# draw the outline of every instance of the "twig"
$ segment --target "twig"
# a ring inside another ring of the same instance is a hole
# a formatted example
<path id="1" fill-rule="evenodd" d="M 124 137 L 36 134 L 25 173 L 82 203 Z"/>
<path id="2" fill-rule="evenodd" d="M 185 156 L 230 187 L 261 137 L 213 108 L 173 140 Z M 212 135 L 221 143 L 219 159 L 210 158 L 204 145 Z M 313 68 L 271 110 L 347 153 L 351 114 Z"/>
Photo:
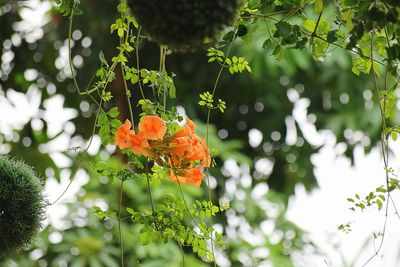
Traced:
<path id="1" fill-rule="evenodd" d="M 384 239 L 385 236 L 387 223 L 388 213 L 389 202 L 388 201 L 386 202 L 385 217 L 382 232 L 382 237 L 379 245 L 377 249 L 376 249 L 374 254 L 368 258 L 368 260 L 361 266 L 364 267 L 368 264 L 377 256 L 381 249 L 383 245 Z"/>

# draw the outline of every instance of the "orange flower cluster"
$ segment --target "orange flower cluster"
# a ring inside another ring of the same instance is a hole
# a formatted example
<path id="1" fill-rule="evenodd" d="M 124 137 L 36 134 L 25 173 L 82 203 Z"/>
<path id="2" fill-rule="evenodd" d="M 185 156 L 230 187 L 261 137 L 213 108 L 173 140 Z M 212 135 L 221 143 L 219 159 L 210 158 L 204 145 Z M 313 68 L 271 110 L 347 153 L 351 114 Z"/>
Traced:
<path id="1" fill-rule="evenodd" d="M 168 166 L 170 170 L 169 178 L 178 183 L 191 185 L 199 187 L 204 176 L 202 172 L 202 167 L 209 167 L 211 162 L 210 154 L 205 140 L 200 138 L 195 132 L 196 126 L 192 120 L 188 119 L 182 129 L 172 135 L 167 133 L 167 126 L 163 119 L 157 116 L 144 116 L 141 120 L 138 125 L 139 132 L 136 134 L 130 121 L 126 119 L 125 123 L 118 128 L 115 138 L 115 144 L 121 149 L 125 149 L 129 148 L 135 154 L 150 157 L 160 164 Z"/>

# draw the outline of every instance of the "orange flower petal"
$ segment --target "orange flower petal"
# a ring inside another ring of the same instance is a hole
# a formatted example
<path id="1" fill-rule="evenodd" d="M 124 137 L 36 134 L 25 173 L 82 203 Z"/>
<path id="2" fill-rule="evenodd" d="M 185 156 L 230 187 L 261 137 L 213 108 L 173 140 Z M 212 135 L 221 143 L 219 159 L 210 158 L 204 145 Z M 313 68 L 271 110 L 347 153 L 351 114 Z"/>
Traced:
<path id="1" fill-rule="evenodd" d="M 201 170 L 203 169 L 199 166 L 188 170 L 185 174 L 186 178 L 190 181 L 190 185 L 193 185 L 198 188 L 200 186 L 201 182 L 204 177 L 204 175 Z"/>
<path id="2" fill-rule="evenodd" d="M 194 186 L 198 188 L 200 186 L 201 182 L 204 177 L 204 175 L 201 170 L 201 166 L 198 166 L 188 170 L 182 175 L 175 175 L 172 170 L 168 178 L 177 183 L 190 185 Z"/>
<path id="3" fill-rule="evenodd" d="M 187 124 L 185 125 L 188 125 L 194 134 L 196 127 L 195 123 L 190 119 L 188 117 L 186 120 Z"/>
<path id="4" fill-rule="evenodd" d="M 207 147 L 207 143 L 205 139 L 203 139 L 202 141 L 201 139 L 201 144 L 203 151 L 203 157 L 201 161 L 202 165 L 202 167 L 210 167 L 211 163 L 211 159 L 210 152 L 209 148 Z"/>
<path id="5" fill-rule="evenodd" d="M 195 144 L 192 144 L 192 148 L 189 152 L 186 159 L 190 161 L 195 161 L 203 159 L 205 156 L 203 148 L 201 144 L 196 140 Z"/>
<path id="6" fill-rule="evenodd" d="M 174 138 L 178 138 L 183 137 L 191 136 L 193 132 L 192 131 L 190 127 L 186 124 L 186 125 L 182 127 L 183 128 L 174 134 Z"/>
<path id="7" fill-rule="evenodd" d="M 187 123 L 182 127 L 182 129 L 174 134 L 174 137 L 179 138 L 177 137 L 182 137 L 195 135 L 195 132 L 196 126 L 193 121 L 188 118 L 186 120 Z"/>
<path id="8" fill-rule="evenodd" d="M 187 155 L 192 148 L 192 144 L 187 140 L 189 139 L 182 137 L 181 138 L 177 138 L 173 139 L 173 142 L 171 142 L 170 147 L 172 148 L 171 152 L 170 152 L 172 156 L 175 156 L 179 158 L 183 158 L 186 153 Z"/>
<path id="9" fill-rule="evenodd" d="M 134 134 L 134 132 L 135 131 L 131 130 L 132 123 L 128 120 L 127 120 L 119 127 L 118 128 L 115 137 L 115 139 L 114 143 L 121 149 L 129 148 L 130 146 L 129 138 L 129 134 Z"/>
<path id="10" fill-rule="evenodd" d="M 141 154 L 145 156 L 151 156 L 151 152 L 146 149 L 147 147 L 148 149 L 149 145 L 147 141 L 142 134 L 130 134 L 129 137 L 130 147 L 133 153 L 139 155 Z"/>
<path id="11" fill-rule="evenodd" d="M 144 116 L 138 125 L 139 131 L 144 137 L 145 138 L 149 140 L 155 140 L 162 139 L 165 135 L 167 131 L 167 128 L 163 119 L 157 116 Z"/>

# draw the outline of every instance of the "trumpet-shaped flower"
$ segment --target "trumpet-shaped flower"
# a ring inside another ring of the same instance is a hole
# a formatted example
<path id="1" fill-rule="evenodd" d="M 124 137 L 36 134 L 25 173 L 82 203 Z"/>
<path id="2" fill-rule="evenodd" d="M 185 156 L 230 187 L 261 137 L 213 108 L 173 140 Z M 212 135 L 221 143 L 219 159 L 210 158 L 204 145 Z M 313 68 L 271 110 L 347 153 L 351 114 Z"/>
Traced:
<path id="1" fill-rule="evenodd" d="M 173 157 L 178 157 L 176 158 L 183 159 L 192 149 L 192 145 L 189 141 L 188 138 L 182 137 L 178 137 L 180 138 L 174 138 L 172 142 L 170 144 L 171 152 L 170 152 Z"/>
<path id="2" fill-rule="evenodd" d="M 122 149 L 129 148 L 135 155 L 143 155 L 146 157 L 152 157 L 153 160 L 161 165 L 165 163 L 170 170 L 169 178 L 174 181 L 183 184 L 199 187 L 204 176 L 202 169 L 210 166 L 211 160 L 210 153 L 205 140 L 200 138 L 196 133 L 196 125 L 190 119 L 186 119 L 186 124 L 177 132 L 172 136 L 167 134 L 167 128 L 166 124 L 162 118 L 158 116 L 144 116 L 138 125 L 139 131 L 137 135 L 132 128 L 131 122 L 128 120 L 118 128 L 115 138 L 115 144 Z"/>
<path id="3" fill-rule="evenodd" d="M 134 132 L 135 131 L 131 130 L 132 125 L 130 121 L 127 119 L 124 124 L 121 125 L 117 130 L 115 137 L 115 145 L 116 145 L 121 149 L 129 148 L 130 146 L 129 134 L 134 134 Z"/>
<path id="4" fill-rule="evenodd" d="M 203 168 L 200 166 L 196 166 L 196 167 L 189 169 L 181 175 L 176 175 L 172 170 L 169 176 L 169 178 L 175 182 L 182 184 L 185 184 L 194 186 L 198 188 L 200 186 L 201 182 L 204 177 L 204 175 L 201 170 Z"/>
<path id="5" fill-rule="evenodd" d="M 195 132 L 196 126 L 193 121 L 188 118 L 186 119 L 186 123 L 182 128 L 182 129 L 174 134 L 174 137 L 180 137 L 191 136 L 196 133 Z"/>
<path id="6" fill-rule="evenodd" d="M 140 134 L 130 134 L 129 136 L 130 146 L 129 146 L 134 154 L 140 155 L 141 154 L 145 156 L 151 156 L 152 153 L 148 150 L 146 149 L 149 148 L 149 144 L 147 140 L 145 139 L 143 135 L 139 133 Z"/>
<path id="7" fill-rule="evenodd" d="M 157 140 L 162 139 L 165 135 L 167 131 L 167 128 L 163 119 L 157 116 L 144 116 L 138 125 L 139 131 L 143 136 L 145 138 L 149 140 Z"/>

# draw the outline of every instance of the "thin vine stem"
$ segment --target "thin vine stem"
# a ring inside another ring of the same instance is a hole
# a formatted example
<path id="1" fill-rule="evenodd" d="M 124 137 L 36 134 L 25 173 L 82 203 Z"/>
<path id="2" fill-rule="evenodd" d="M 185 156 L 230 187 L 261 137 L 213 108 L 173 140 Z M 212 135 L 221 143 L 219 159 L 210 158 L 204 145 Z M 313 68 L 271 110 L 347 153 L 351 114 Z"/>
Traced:
<path id="1" fill-rule="evenodd" d="M 209 234 L 205 232 L 204 232 L 202 228 L 198 222 L 197 221 L 197 220 L 190 211 L 189 207 L 187 206 L 187 202 L 185 197 L 181 186 L 181 181 L 180 183 L 179 178 L 176 174 L 175 176 L 174 170 L 173 172 L 175 177 L 176 177 L 178 184 L 179 189 L 182 199 L 184 203 L 184 205 L 187 211 L 191 217 L 195 224 L 199 229 L 201 231 L 205 234 Z"/>
<path id="2" fill-rule="evenodd" d="M 299 10 L 301 8 L 294 8 L 292 9 L 286 10 L 282 10 L 265 15 L 259 14 L 253 14 L 246 16 L 240 16 L 241 19 L 263 19 L 270 18 L 277 15 L 284 13 L 290 13 L 290 12 Z"/>
<path id="3" fill-rule="evenodd" d="M 379 245 L 375 252 L 362 266 L 366 266 L 370 262 L 376 257 L 382 248 L 385 236 L 387 224 L 388 214 L 388 207 L 391 202 L 393 206 L 397 217 L 400 221 L 400 216 L 397 209 L 396 204 L 393 199 L 390 193 L 389 186 L 390 186 L 389 181 L 389 149 L 388 136 L 386 133 L 386 97 L 384 97 L 382 103 L 380 99 L 380 91 L 378 85 L 378 81 L 375 72 L 373 63 L 372 66 L 372 70 L 374 78 L 376 92 L 377 92 L 378 101 L 380 109 L 381 117 L 381 126 L 382 130 L 381 135 L 381 147 L 384 164 L 386 177 L 386 184 L 387 196 L 386 201 L 387 201 L 385 214 L 385 218 L 382 233 L 382 237 Z M 387 90 L 388 69 L 389 63 L 385 71 L 385 80 L 384 82 L 385 90 Z M 386 28 L 385 29 L 385 35 L 387 39 L 388 46 L 390 47 L 390 40 L 388 36 Z M 371 41 L 371 58 L 373 58 L 373 38 L 372 36 Z"/>
<path id="4" fill-rule="evenodd" d="M 100 107 L 97 111 L 93 127 L 91 136 L 87 145 L 83 152 L 82 151 L 82 156 L 78 163 L 78 165 L 75 170 L 72 174 L 72 177 L 66 188 L 64 190 L 57 198 L 55 201 L 50 204 L 50 206 L 51 206 L 55 204 L 63 197 L 70 187 L 74 181 L 80 168 L 82 165 L 83 159 L 87 154 L 87 152 L 91 144 L 92 143 L 96 128 L 98 118 L 100 111 Z"/>
<path id="5" fill-rule="evenodd" d="M 128 107 L 132 124 L 132 125 L 136 124 L 134 122 L 133 112 L 131 104 L 131 102 L 128 91 L 129 90 L 127 84 L 125 77 L 125 72 L 123 67 L 121 63 L 121 69 L 122 77 L 124 82 L 125 94 L 127 98 Z"/>
<path id="6" fill-rule="evenodd" d="M 159 68 L 159 72 L 162 74 L 160 75 L 164 75 L 166 68 L 166 61 L 167 47 L 162 45 L 160 47 L 160 57 Z M 166 87 L 164 85 L 163 92 L 163 112 L 165 115 L 166 111 L 167 99 L 168 92 Z M 160 91 L 160 88 L 159 89 Z"/>
<path id="7" fill-rule="evenodd" d="M 78 5 L 78 3 L 74 3 L 74 5 L 72 9 L 71 8 L 71 13 L 69 17 L 68 36 L 68 40 L 67 44 L 68 50 L 69 65 L 71 73 L 72 78 L 75 86 L 77 90 L 80 95 L 89 95 L 93 92 L 97 90 L 97 88 L 94 88 L 90 90 L 89 89 L 95 75 L 96 74 L 93 74 L 84 92 L 82 91 L 81 90 L 76 79 L 76 75 L 74 65 L 73 67 L 72 55 L 71 42 L 73 23 L 73 18 L 75 15 L 75 9 Z"/>
<path id="8" fill-rule="evenodd" d="M 397 208 L 395 203 L 391 195 L 389 193 L 389 197 L 391 201 L 395 211 L 395 213 L 398 219 L 400 220 L 400 215 Z"/>
<path id="9" fill-rule="evenodd" d="M 278 12 L 267 14 L 269 15 L 261 15 L 255 14 L 251 16 L 243 16 L 240 18 L 247 19 L 270 19 L 277 22 L 288 19 L 289 17 L 298 11 L 302 10 L 304 8 L 294 8 L 294 9 L 278 11 Z M 360 51 L 353 50 L 343 46 L 334 42 L 330 42 L 326 39 L 316 34 L 317 24 L 318 26 L 319 21 L 321 18 L 322 12 L 321 12 L 318 17 L 318 21 L 316 26 L 314 30 L 311 34 L 303 30 L 301 30 L 302 33 L 309 36 L 313 38 L 319 39 L 331 45 L 341 48 L 350 52 L 358 55 L 366 59 L 371 60 L 374 62 L 383 66 L 388 66 L 384 63 L 376 60 L 368 56 L 363 55 Z M 287 13 L 280 19 L 275 18 L 275 15 L 279 15 L 281 13 Z"/>
<path id="10" fill-rule="evenodd" d="M 151 206 L 151 207 L 153 214 L 155 213 L 154 204 L 154 203 L 151 190 L 150 180 L 148 176 L 149 175 L 146 175 L 147 185 L 149 195 Z M 147 173 L 149 172 L 148 170 Z"/>
<path id="11" fill-rule="evenodd" d="M 155 213 L 154 202 L 151 189 L 150 179 L 148 175 L 147 176 L 146 174 L 147 187 L 150 201 L 151 205 L 151 208 L 153 216 L 154 216 Z M 148 174 L 149 172 L 149 168 L 148 161 L 146 161 L 146 173 Z M 154 223 L 154 225 L 157 231 L 159 231 L 159 229 L 158 225 L 155 220 Z"/>
<path id="12" fill-rule="evenodd" d="M 263 20 L 265 25 L 270 39 L 274 41 L 276 44 L 280 46 L 279 42 L 274 38 L 272 34 L 268 25 L 268 23 L 266 19 Z"/>
<path id="13" fill-rule="evenodd" d="M 99 104 L 95 98 L 91 95 L 92 92 L 97 91 L 98 91 L 96 87 L 91 90 L 89 90 L 90 87 L 96 74 L 94 73 L 91 77 L 87 86 L 86 87 L 85 92 L 81 91 L 81 90 L 78 83 L 76 79 L 75 69 L 73 65 L 71 44 L 72 34 L 73 23 L 74 11 L 78 4 L 79 3 L 75 3 L 71 11 L 70 18 L 69 16 L 68 35 L 68 40 L 67 44 L 68 50 L 68 62 L 71 73 L 72 78 L 76 89 L 80 95 L 86 95 L 90 97 L 92 101 L 96 103 L 99 108 L 104 112 L 102 108 L 102 104 Z M 107 80 L 111 72 L 109 71 L 106 76 Z"/>
<path id="14" fill-rule="evenodd" d="M 136 67 L 139 72 L 140 69 L 140 65 L 139 48 L 139 44 L 141 29 L 141 27 L 138 28 L 137 36 L 135 41 L 135 45 L 136 63 Z M 142 86 L 140 78 L 138 80 L 138 84 L 139 88 L 142 98 L 142 99 L 146 99 Z M 141 73 L 137 74 L 140 75 L 140 74 Z"/>
<path id="15" fill-rule="evenodd" d="M 102 107 L 103 100 L 101 98 L 99 103 L 91 94 L 93 91 L 97 91 L 97 87 L 91 90 L 88 90 L 93 80 L 94 76 L 93 74 L 91 78 L 87 87 L 86 88 L 85 92 L 82 92 L 77 81 L 74 67 L 72 61 L 72 51 L 71 47 L 72 31 L 73 23 L 74 11 L 78 3 L 75 3 L 73 9 L 72 7 L 71 13 L 69 19 L 68 36 L 68 40 L 67 44 L 68 48 L 68 53 L 69 65 L 73 81 L 77 91 L 81 95 L 86 95 L 90 97 L 94 103 L 98 106 L 91 136 L 89 140 L 88 144 L 85 149 L 82 153 L 83 154 L 79 162 L 77 167 L 73 173 L 71 180 L 65 189 L 55 201 L 50 204 L 51 205 L 55 204 L 63 197 L 70 187 L 74 181 L 79 170 L 82 164 L 84 158 L 92 142 L 95 131 L 98 118 L 100 111 L 104 111 Z M 107 78 L 116 65 L 114 63 L 107 74 Z M 108 77 L 107 80 L 108 82 Z"/>
<path id="16" fill-rule="evenodd" d="M 226 66 L 226 60 L 229 56 L 232 44 L 232 40 L 229 44 L 227 51 L 223 60 L 223 62 L 220 68 L 213 86 L 212 95 L 213 98 L 214 96 L 223 71 Z M 211 109 L 208 109 L 207 115 L 206 128 L 206 142 L 207 148 L 209 145 L 209 128 L 211 113 Z M 212 204 L 212 198 L 211 189 L 210 178 L 209 167 L 207 167 L 206 170 L 206 177 L 208 189 L 208 194 L 209 200 Z M 214 259 L 214 266 L 218 266 L 216 265 L 215 254 L 215 250 L 214 246 L 213 233 L 211 232 L 210 234 L 211 248 Z M 211 228 L 212 230 L 213 224 L 213 220 L 211 215 L 210 220 Z M 235 36 L 231 39 L 234 40 Z M 212 206 L 211 208 L 210 206 L 210 212 L 211 210 Z"/>
<path id="17" fill-rule="evenodd" d="M 76 2 L 71 10 L 71 13 L 69 18 L 68 35 L 68 40 L 67 44 L 68 50 L 68 58 L 69 62 L 68 62 L 71 73 L 72 78 L 76 89 L 80 95 L 86 95 L 90 97 L 92 101 L 96 103 L 99 108 L 104 112 L 103 108 L 101 103 L 100 105 L 97 101 L 91 94 L 95 91 L 97 92 L 100 98 L 101 98 L 101 96 L 99 92 L 97 87 L 92 88 L 94 89 L 89 90 L 90 87 L 96 74 L 94 73 L 89 81 L 89 82 L 84 91 L 81 90 L 78 83 L 76 79 L 76 75 L 74 65 L 73 67 L 72 54 L 71 44 L 72 34 L 73 22 L 74 12 L 75 8 L 79 5 Z M 117 62 L 114 62 L 109 69 L 106 75 L 106 84 L 104 85 L 104 89 L 107 87 L 111 73 L 113 72 L 117 65 Z"/>
<path id="18" fill-rule="evenodd" d="M 172 171 L 177 180 L 179 189 L 185 208 L 189 214 L 191 218 L 200 231 L 207 236 L 209 233 L 203 229 L 197 221 L 197 220 L 190 211 L 189 207 L 187 206 L 187 202 L 182 189 L 180 179 L 179 181 L 179 176 L 175 174 L 174 170 L 172 168 Z M 216 266 L 214 252 L 213 255 L 212 253 L 213 257 L 214 266 Z M 212 240 L 212 234 L 211 232 L 210 240 Z M 212 218 L 212 214 L 211 212 L 211 216 Z M 204 238 L 205 240 L 207 239 L 205 238 Z M 184 258 L 184 255 L 183 256 Z"/>
<path id="19" fill-rule="evenodd" d="M 389 152 L 388 137 L 386 134 L 386 97 L 384 97 L 382 103 L 380 97 L 380 93 L 378 81 L 375 70 L 373 59 L 373 45 L 374 33 L 371 39 L 371 55 L 370 53 L 371 61 L 371 69 L 374 80 L 375 88 L 377 95 L 378 104 L 380 109 L 381 121 L 381 145 L 382 155 L 384 163 L 385 174 L 387 195 L 385 200 L 386 204 L 385 213 L 385 217 L 382 232 L 382 237 L 379 244 L 378 248 L 375 248 L 375 253 L 362 265 L 363 267 L 370 263 L 379 253 L 381 251 L 385 237 L 387 225 L 388 213 L 389 203 L 390 205 L 389 199 L 392 199 L 389 189 L 389 173 L 388 169 L 389 165 Z M 387 80 L 387 74 L 385 78 Z M 388 83 L 385 81 L 385 85 Z"/>
<path id="20" fill-rule="evenodd" d="M 373 62 L 371 62 L 371 68 L 374 80 L 375 88 L 377 95 L 378 104 L 380 108 L 381 120 L 381 141 L 382 155 L 383 157 L 386 176 L 386 180 L 387 190 L 389 186 L 389 177 L 388 170 L 389 162 L 388 153 L 389 155 L 388 148 L 389 150 L 388 143 L 388 138 L 386 134 L 386 127 L 387 129 L 385 116 L 386 110 L 386 97 L 384 97 L 382 102 L 381 104 L 380 97 L 380 93 L 379 86 Z M 371 59 L 373 59 L 373 36 L 371 39 Z"/>
<path id="21" fill-rule="evenodd" d="M 372 58 L 369 56 L 363 55 L 361 52 L 361 51 L 356 50 L 345 47 L 339 44 L 334 42 L 330 42 L 326 39 L 316 34 L 314 34 L 313 38 L 319 39 L 329 44 L 348 51 L 354 54 L 356 54 L 365 59 L 371 60 L 376 63 L 383 66 L 387 67 L 387 64 Z M 306 35 L 310 37 L 312 37 L 312 33 L 308 33 L 308 32 L 302 29 L 300 29 L 301 32 Z M 265 18 L 270 19 L 277 22 L 282 21 L 272 16 L 271 17 L 267 17 Z"/>
<path id="22" fill-rule="evenodd" d="M 279 21 L 285 21 L 289 19 L 292 15 L 301 10 L 303 9 L 301 8 L 294 8 L 296 9 L 292 9 L 282 17 Z"/>
<path id="23" fill-rule="evenodd" d="M 96 116 L 91 137 L 82 157 L 74 174 L 70 182 L 64 191 L 51 205 L 54 205 L 67 191 L 75 179 L 83 158 L 86 154 L 91 144 L 95 132 L 96 126 L 100 111 L 104 111 L 102 108 L 103 99 L 101 97 L 100 103 L 97 102 L 95 98 L 91 94 L 92 92 L 97 91 L 100 97 L 97 86 L 89 91 L 90 86 L 94 77 L 94 74 L 91 78 L 85 92 L 82 92 L 76 79 L 76 75 L 72 61 L 72 56 L 71 41 L 74 10 L 78 3 L 75 3 L 74 7 L 71 12 L 69 20 L 68 41 L 68 51 L 69 65 L 74 84 L 77 90 L 80 95 L 87 95 L 99 106 Z M 120 243 L 121 257 L 121 266 L 124 267 L 124 249 L 122 236 L 121 221 L 121 215 L 123 188 L 123 180 L 121 180 L 120 193 L 118 212 L 118 227 Z M 107 88 L 109 81 L 109 77 L 116 67 L 118 63 L 114 62 L 108 71 L 106 75 L 106 82 L 103 89 Z M 124 75 L 124 70 L 121 64 L 121 70 L 124 82 L 125 89 L 127 94 L 128 89 Z M 132 123 L 133 119 L 132 109 L 130 103 L 129 96 L 128 98 L 128 102 Z"/>
<path id="24" fill-rule="evenodd" d="M 190 211 L 188 205 L 187 207 L 187 202 L 182 189 L 181 184 L 177 175 L 175 175 L 177 178 L 180 193 L 185 207 L 195 224 L 199 229 L 201 231 L 205 234 L 208 234 L 202 228 L 193 215 Z M 162 45 L 161 47 L 160 45 L 160 54 L 159 71 L 164 74 L 166 67 L 166 61 L 167 47 Z M 164 88 L 163 101 L 163 109 L 164 115 L 166 111 L 167 91 L 167 90 L 168 89 Z M 149 179 L 147 175 L 147 182 L 149 194 L 151 201 L 153 213 L 154 213 L 154 208 L 153 204 L 151 191 Z M 210 238 L 211 240 L 212 248 L 212 252 L 214 264 L 215 267 L 215 256 L 214 252 L 213 243 L 212 232 Z M 181 255 L 184 257 L 184 254 Z M 156 227 L 157 229 L 157 224 Z"/>
<path id="25" fill-rule="evenodd" d="M 386 232 L 388 215 L 389 202 L 387 201 L 386 200 L 385 217 L 382 232 L 382 237 L 379 245 L 377 249 L 375 249 L 375 253 L 371 256 L 368 259 L 362 266 L 363 267 L 367 266 L 376 256 L 378 256 L 379 253 L 382 248 Z M 388 194 L 387 193 L 388 197 L 390 196 L 389 192 Z"/>
<path id="26" fill-rule="evenodd" d="M 321 12 L 319 14 L 317 19 L 316 24 L 313 31 L 311 35 L 311 36 L 313 42 L 313 39 L 316 34 L 316 32 L 317 30 L 322 17 L 323 11 L 324 11 L 325 5 L 324 1 L 323 0 L 322 8 Z"/>
<path id="27" fill-rule="evenodd" d="M 124 180 L 121 180 L 120 189 L 119 203 L 118 210 L 118 227 L 120 243 L 121 256 L 120 257 L 121 263 L 121 267 L 124 267 L 124 250 L 122 234 L 121 225 L 121 214 L 122 204 L 123 190 L 123 186 Z"/>
<path id="28" fill-rule="evenodd" d="M 185 267 L 185 256 L 182 245 L 179 241 L 178 244 L 181 252 L 182 260 L 182 267 Z"/>
<path id="29" fill-rule="evenodd" d="M 311 38 L 310 43 L 311 49 L 312 51 L 315 47 L 314 38 L 316 35 L 317 30 L 319 25 L 321 21 L 322 15 L 324 11 L 325 5 L 325 1 L 323 1 L 322 4 L 322 9 L 318 16 L 316 23 L 316 24 L 312 33 L 311 34 Z M 329 47 L 329 42 L 328 45 L 324 52 L 326 53 L 326 52 Z"/>

